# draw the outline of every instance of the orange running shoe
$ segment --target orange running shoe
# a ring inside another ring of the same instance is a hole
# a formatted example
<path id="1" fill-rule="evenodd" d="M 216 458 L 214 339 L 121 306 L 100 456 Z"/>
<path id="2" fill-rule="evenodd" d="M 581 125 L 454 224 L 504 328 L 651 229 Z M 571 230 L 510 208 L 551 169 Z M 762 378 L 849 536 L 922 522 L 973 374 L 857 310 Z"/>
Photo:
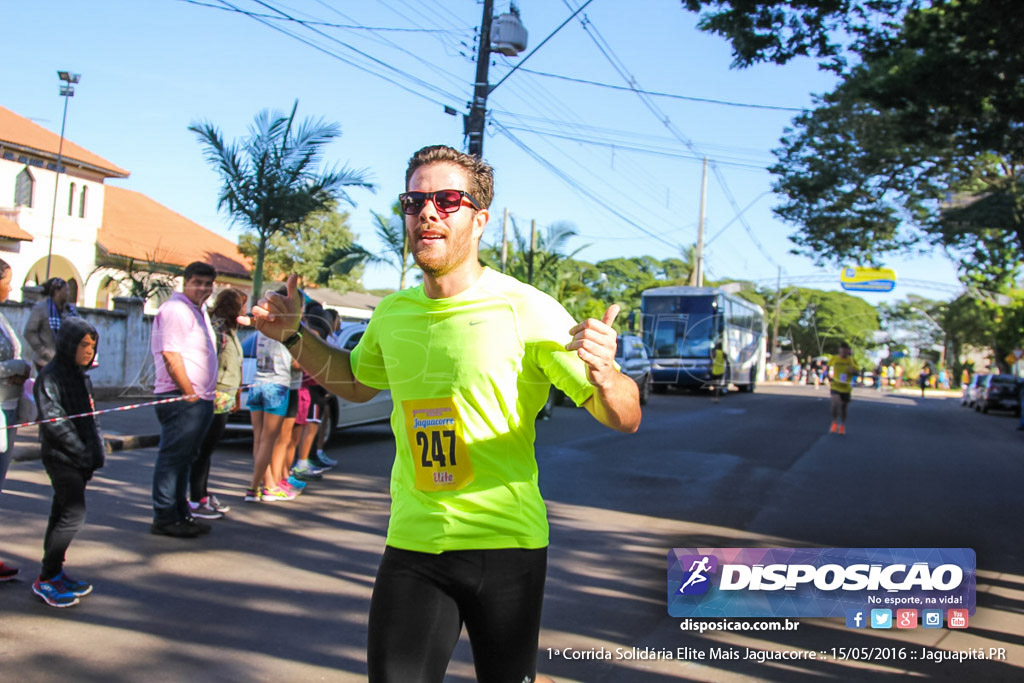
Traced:
<path id="1" fill-rule="evenodd" d="M 832 421 L 830 429 L 830 433 L 836 433 L 837 431 L 837 423 Z"/>
<path id="2" fill-rule="evenodd" d="M 845 424 L 843 424 L 839 426 L 839 428 L 838 433 L 841 435 L 845 435 L 846 431 L 845 428 Z"/>

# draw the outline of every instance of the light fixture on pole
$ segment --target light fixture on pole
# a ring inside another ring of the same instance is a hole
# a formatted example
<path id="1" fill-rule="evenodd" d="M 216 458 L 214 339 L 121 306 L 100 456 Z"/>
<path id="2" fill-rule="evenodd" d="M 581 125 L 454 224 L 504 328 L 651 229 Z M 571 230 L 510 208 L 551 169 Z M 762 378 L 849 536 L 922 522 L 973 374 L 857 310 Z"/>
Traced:
<path id="1" fill-rule="evenodd" d="M 62 156 L 68 101 L 75 94 L 74 85 L 80 81 L 81 75 L 64 71 L 58 71 L 58 76 L 62 82 L 59 93 L 65 100 L 64 104 L 60 137 L 56 167 L 56 172 L 49 238 L 46 266 L 46 280 L 49 280 L 51 267 L 53 237 L 60 175 L 62 166 Z"/>

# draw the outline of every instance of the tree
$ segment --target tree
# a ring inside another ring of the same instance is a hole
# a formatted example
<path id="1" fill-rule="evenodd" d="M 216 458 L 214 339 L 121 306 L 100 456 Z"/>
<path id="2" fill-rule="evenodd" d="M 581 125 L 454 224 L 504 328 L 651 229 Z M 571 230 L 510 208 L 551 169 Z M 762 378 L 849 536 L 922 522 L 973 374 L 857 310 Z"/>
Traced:
<path id="1" fill-rule="evenodd" d="M 521 232 L 513 218 L 513 238 L 508 248 L 505 273 L 515 278 L 533 285 L 542 291 L 551 294 L 558 289 L 559 278 L 559 264 L 572 258 L 588 245 L 581 246 L 570 253 L 566 253 L 569 240 L 577 235 L 575 227 L 567 222 L 560 222 L 549 225 L 542 231 L 535 232 L 536 244 L 531 244 L 529 234 Z M 480 253 L 480 260 L 496 269 L 500 269 L 501 244 L 483 248 Z"/>
<path id="2" fill-rule="evenodd" d="M 409 253 L 403 213 L 399 202 L 395 202 L 391 207 L 389 215 L 373 212 L 375 234 L 384 244 L 384 252 L 375 261 L 385 263 L 397 269 L 400 275 L 399 290 L 406 289 L 406 274 L 416 266 Z"/>
<path id="3" fill-rule="evenodd" d="M 961 272 L 997 289 L 1014 279 L 1024 254 L 1024 92 L 1024 58 L 1018 42 L 1024 26 L 1024 6 L 1012 0 L 801 0 L 779 1 L 731 0 L 683 0 L 688 9 L 714 6 L 702 15 L 701 27 L 731 39 L 737 66 L 762 61 L 782 63 L 798 55 L 816 55 L 843 77 L 840 86 L 817 102 L 816 110 L 798 117 L 778 153 L 776 189 L 785 199 L 777 215 L 799 226 L 794 239 L 802 251 L 822 261 L 878 261 L 885 253 L 939 244 L 961 260 Z M 858 57 L 850 67 L 845 57 Z"/>
<path id="4" fill-rule="evenodd" d="M 264 257 L 264 269 L 266 277 L 273 281 L 280 281 L 293 272 L 301 276 L 304 282 L 341 292 L 362 290 L 360 263 L 340 274 L 332 269 L 338 251 L 356 247 L 347 212 L 338 212 L 333 202 L 324 210 L 311 213 L 291 231 L 274 233 L 267 242 Z M 242 254 L 253 259 L 259 250 L 259 238 L 254 232 L 246 232 L 240 237 L 239 248 Z"/>
<path id="5" fill-rule="evenodd" d="M 196 134 L 205 150 L 205 158 L 217 170 L 222 182 L 217 209 L 225 210 L 232 218 L 253 230 L 258 236 L 253 287 L 255 297 L 262 293 L 263 267 L 268 241 L 277 233 L 291 234 L 310 213 L 323 211 L 339 200 L 355 205 L 343 188 L 348 187 L 372 188 L 364 172 L 335 167 L 323 171 L 319 170 L 324 146 L 342 134 L 337 123 L 308 119 L 296 124 L 297 105 L 296 101 L 289 115 L 265 110 L 257 114 L 246 138 L 227 144 L 218 128 L 207 122 L 193 123 L 188 129 Z"/>

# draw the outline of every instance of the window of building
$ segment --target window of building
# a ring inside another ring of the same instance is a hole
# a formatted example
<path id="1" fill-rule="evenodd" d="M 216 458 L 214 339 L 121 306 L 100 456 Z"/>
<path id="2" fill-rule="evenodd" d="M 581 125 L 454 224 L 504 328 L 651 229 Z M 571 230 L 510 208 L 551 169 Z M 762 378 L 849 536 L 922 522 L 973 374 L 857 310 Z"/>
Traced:
<path id="1" fill-rule="evenodd" d="M 34 186 L 34 178 L 26 166 L 16 177 L 15 206 L 25 206 L 31 208 L 33 204 Z"/>
<path id="2" fill-rule="evenodd" d="M 84 218 L 86 214 L 87 194 L 87 186 L 83 185 L 81 189 L 80 195 L 79 208 L 79 217 Z"/>
<path id="3" fill-rule="evenodd" d="M 73 216 L 76 185 L 74 182 L 70 183 L 67 216 Z"/>

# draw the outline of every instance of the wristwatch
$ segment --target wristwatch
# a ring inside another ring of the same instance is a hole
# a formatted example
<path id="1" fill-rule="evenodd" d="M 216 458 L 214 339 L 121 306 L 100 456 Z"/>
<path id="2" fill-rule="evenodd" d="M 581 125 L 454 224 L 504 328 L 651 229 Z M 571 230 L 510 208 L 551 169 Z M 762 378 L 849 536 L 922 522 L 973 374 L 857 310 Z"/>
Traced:
<path id="1" fill-rule="evenodd" d="M 296 331 L 282 342 L 282 343 L 285 348 L 290 350 L 293 347 L 301 340 L 304 332 L 303 328 L 300 326 Z"/>

